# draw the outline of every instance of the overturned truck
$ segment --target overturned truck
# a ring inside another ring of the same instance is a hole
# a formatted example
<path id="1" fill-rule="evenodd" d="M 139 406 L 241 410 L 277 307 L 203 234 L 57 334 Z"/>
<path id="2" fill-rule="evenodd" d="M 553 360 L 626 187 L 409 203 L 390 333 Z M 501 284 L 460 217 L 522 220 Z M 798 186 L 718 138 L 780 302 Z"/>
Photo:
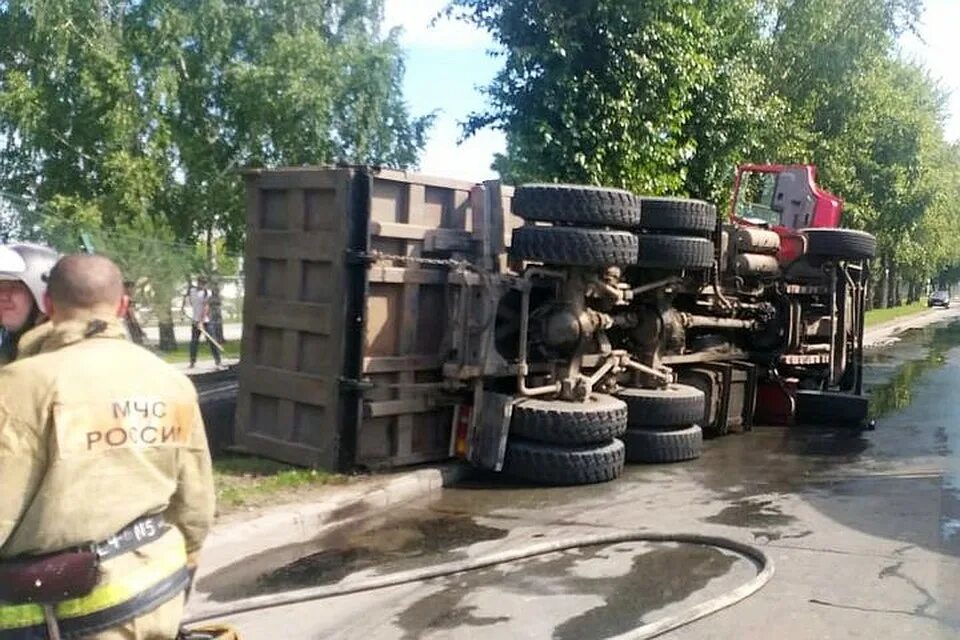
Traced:
<path id="1" fill-rule="evenodd" d="M 296 463 L 336 469 L 395 466 L 459 456 L 480 467 L 538 483 L 575 485 L 617 478 L 626 462 L 672 462 L 699 458 L 704 439 L 760 424 L 827 423 L 857 426 L 867 418 L 866 402 L 861 393 L 865 288 L 876 242 L 868 233 L 840 228 L 842 201 L 817 187 L 813 166 L 745 165 L 738 170 L 729 215 L 720 219 L 714 206 L 703 201 L 640 196 L 621 190 L 576 185 L 532 184 L 511 188 L 495 180 L 478 185 L 360 167 L 255 171 L 248 174 L 248 247 L 237 439 L 243 448 Z"/>

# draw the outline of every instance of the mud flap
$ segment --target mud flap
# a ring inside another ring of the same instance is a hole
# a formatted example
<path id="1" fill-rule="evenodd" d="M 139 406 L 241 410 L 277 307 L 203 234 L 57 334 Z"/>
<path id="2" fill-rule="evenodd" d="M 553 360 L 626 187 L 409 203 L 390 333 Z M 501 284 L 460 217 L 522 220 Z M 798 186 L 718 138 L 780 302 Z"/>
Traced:
<path id="1" fill-rule="evenodd" d="M 866 397 L 852 394 L 804 390 L 797 392 L 796 397 L 797 408 L 796 413 L 796 423 L 807 426 L 827 426 L 861 428 L 867 423 L 869 412 L 869 403 Z"/>
<path id="2" fill-rule="evenodd" d="M 518 399 L 510 395 L 486 391 L 478 384 L 474 393 L 474 401 L 472 407 L 460 406 L 456 408 L 454 421 L 453 446 L 463 449 L 457 453 L 479 468 L 498 472 L 502 470 L 505 456 L 507 439 L 514 405 Z M 464 415 L 463 411 L 469 411 L 469 419 Z"/>

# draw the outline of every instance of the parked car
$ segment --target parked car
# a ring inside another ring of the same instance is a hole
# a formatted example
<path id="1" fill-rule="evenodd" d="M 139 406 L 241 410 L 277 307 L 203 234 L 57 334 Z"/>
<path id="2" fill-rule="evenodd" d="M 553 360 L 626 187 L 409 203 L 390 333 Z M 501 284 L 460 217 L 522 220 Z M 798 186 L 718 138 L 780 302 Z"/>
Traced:
<path id="1" fill-rule="evenodd" d="M 935 291 L 928 299 L 928 307 L 940 306 L 948 309 L 950 305 L 950 294 L 946 291 Z"/>

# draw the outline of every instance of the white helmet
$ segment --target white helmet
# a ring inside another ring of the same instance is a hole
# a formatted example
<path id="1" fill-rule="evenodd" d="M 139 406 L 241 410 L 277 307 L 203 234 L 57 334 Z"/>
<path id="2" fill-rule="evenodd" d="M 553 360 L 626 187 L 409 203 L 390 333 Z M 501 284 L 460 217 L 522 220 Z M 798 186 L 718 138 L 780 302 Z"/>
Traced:
<path id="1" fill-rule="evenodd" d="M 23 282 L 30 291 L 40 311 L 46 313 L 44 297 L 47 287 L 47 279 L 51 270 L 60 258 L 60 254 L 52 248 L 42 245 L 30 243 L 19 243 L 0 247 L 0 280 L 17 280 Z M 10 255 L 10 251 L 20 257 L 19 261 Z"/>

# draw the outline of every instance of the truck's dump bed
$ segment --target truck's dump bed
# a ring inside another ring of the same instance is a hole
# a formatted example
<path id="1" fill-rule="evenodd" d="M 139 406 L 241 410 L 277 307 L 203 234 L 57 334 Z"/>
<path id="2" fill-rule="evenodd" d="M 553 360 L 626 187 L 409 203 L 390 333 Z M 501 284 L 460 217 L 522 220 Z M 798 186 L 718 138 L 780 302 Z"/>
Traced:
<path id="1" fill-rule="evenodd" d="M 246 294 L 237 423 L 237 443 L 253 452 L 298 464 L 344 470 L 358 466 L 385 467 L 442 459 L 449 456 L 450 407 L 439 401 L 436 391 L 422 384 L 440 381 L 447 307 L 447 264 L 416 262 L 417 257 L 438 260 L 456 257 L 478 260 L 492 251 L 480 230 L 489 224 L 489 216 L 481 216 L 484 186 L 385 170 L 305 168 L 257 171 L 247 174 L 247 240 L 245 258 Z M 495 235 L 502 239 L 511 230 L 499 227 Z M 415 260 L 403 261 L 384 256 L 405 256 Z"/>

